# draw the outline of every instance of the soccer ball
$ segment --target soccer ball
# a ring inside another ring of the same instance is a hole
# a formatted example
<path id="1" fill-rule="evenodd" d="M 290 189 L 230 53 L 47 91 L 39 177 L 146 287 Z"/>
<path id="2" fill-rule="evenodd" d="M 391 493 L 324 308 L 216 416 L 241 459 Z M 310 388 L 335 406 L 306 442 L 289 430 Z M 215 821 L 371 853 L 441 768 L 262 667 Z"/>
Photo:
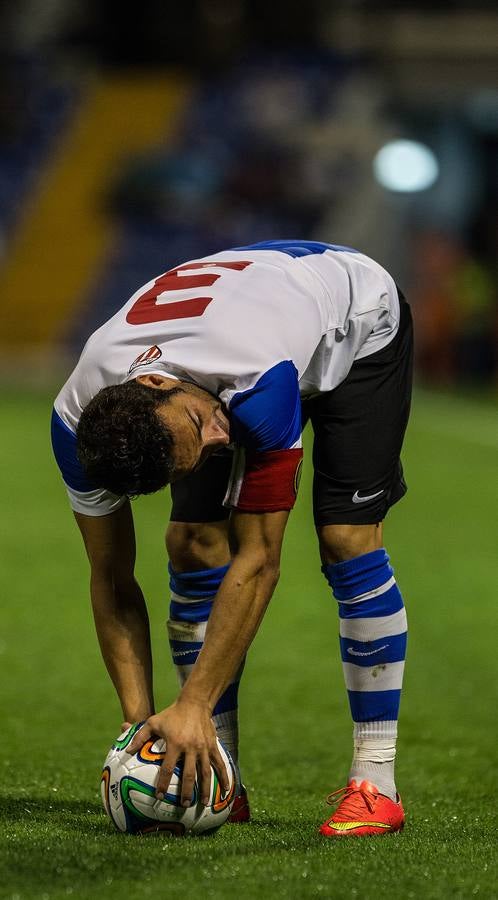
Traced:
<path id="1" fill-rule="evenodd" d="M 198 781 L 195 781 L 191 805 L 186 808 L 181 806 L 180 791 L 182 764 L 176 766 L 167 792 L 162 800 L 155 798 L 155 788 L 158 772 L 165 754 L 165 741 L 161 739 L 147 741 L 135 755 L 127 754 L 126 749 L 143 722 L 132 725 L 113 744 L 104 763 L 101 782 L 101 793 L 105 810 L 118 831 L 136 834 L 146 834 L 165 831 L 181 836 L 188 832 L 195 835 L 215 832 L 226 820 L 230 813 L 235 794 L 235 771 L 233 761 L 218 739 L 218 748 L 229 776 L 229 789 L 223 798 L 217 774 L 211 766 L 210 802 L 206 807 L 200 802 Z"/>

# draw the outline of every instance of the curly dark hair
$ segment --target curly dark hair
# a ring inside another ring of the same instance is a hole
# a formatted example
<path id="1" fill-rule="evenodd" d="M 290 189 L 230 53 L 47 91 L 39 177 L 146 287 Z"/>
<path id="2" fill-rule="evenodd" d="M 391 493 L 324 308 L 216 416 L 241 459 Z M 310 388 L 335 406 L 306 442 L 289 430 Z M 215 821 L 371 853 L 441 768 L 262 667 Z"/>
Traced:
<path id="1" fill-rule="evenodd" d="M 174 436 L 157 414 L 157 409 L 169 401 L 172 395 L 183 391 L 179 387 L 166 391 L 145 386 L 136 380 L 104 388 L 93 398 L 83 411 L 77 429 L 77 455 L 84 469 L 93 483 L 118 495 L 136 496 L 155 492 L 169 483 L 173 470 L 172 452 L 174 444 Z"/>

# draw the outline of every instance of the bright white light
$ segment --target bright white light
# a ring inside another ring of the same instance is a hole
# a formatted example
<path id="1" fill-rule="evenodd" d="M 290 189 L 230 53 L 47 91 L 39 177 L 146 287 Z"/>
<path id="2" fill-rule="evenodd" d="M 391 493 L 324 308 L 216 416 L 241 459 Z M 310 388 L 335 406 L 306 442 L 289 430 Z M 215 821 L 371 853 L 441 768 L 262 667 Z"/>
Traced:
<path id="1" fill-rule="evenodd" d="M 375 177 L 382 186 L 392 191 L 401 192 L 414 192 L 427 189 L 435 182 L 439 173 L 439 165 L 433 152 L 424 144 L 409 140 L 399 140 L 390 142 L 381 148 L 376 155 L 373 162 Z"/>

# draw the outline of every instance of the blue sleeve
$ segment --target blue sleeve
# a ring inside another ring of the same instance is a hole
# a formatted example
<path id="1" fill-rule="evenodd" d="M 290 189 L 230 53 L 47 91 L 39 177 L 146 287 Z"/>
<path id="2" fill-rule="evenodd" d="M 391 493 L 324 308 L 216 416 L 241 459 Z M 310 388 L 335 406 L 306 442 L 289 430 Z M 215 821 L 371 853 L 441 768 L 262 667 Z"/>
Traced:
<path id="1" fill-rule="evenodd" d="M 284 449 L 291 448 L 301 436 L 301 404 L 297 371 L 292 361 L 287 360 L 279 363 L 264 373 L 252 389 L 234 394 L 229 405 L 233 434 L 235 441 L 248 449 L 260 451 Z"/>
<path id="2" fill-rule="evenodd" d="M 54 455 L 62 474 L 65 483 L 76 491 L 87 492 L 94 490 L 97 486 L 91 482 L 85 473 L 77 456 L 76 447 L 76 434 L 65 424 L 54 408 L 52 415 L 51 428 L 52 444 Z"/>

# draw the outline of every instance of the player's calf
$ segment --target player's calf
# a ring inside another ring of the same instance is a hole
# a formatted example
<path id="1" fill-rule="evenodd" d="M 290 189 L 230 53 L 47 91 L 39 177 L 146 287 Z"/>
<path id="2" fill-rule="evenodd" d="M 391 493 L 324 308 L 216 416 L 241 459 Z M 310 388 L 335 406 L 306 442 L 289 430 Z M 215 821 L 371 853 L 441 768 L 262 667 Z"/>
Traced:
<path id="1" fill-rule="evenodd" d="M 323 565 L 323 570 L 338 602 L 340 622 L 340 645 L 344 674 L 354 726 L 354 747 L 349 779 L 359 784 L 364 781 L 374 784 L 381 794 L 396 802 L 396 790 L 394 778 L 394 763 L 396 751 L 397 725 L 406 650 L 407 628 L 404 604 L 385 550 L 382 548 L 339 563 Z"/>

